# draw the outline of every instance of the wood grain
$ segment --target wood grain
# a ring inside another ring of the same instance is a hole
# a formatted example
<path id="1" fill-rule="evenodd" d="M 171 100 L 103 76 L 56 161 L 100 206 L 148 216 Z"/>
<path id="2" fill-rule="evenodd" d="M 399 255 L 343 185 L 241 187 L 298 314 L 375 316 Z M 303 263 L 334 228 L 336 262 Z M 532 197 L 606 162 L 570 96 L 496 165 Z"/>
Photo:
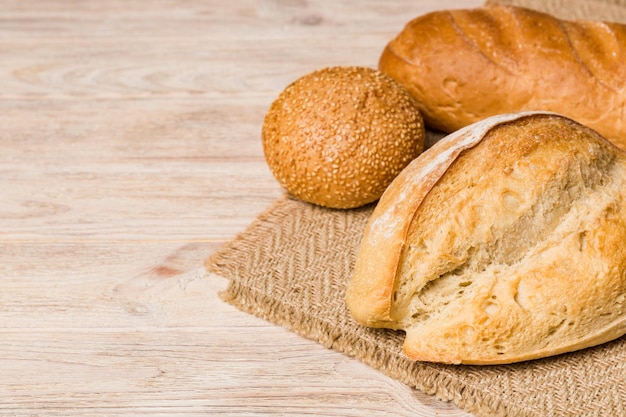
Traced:
<path id="1" fill-rule="evenodd" d="M 375 65 L 382 47 L 411 18 L 434 8 L 469 7 L 480 2 L 408 0 L 347 2 L 291 0 L 184 1 L 0 1 L 0 266 L 0 416 L 182 416 L 192 415 L 463 416 L 464 412 L 405 386 L 356 361 L 237 310 L 218 298 L 227 281 L 203 271 L 202 264 L 207 255 L 240 232 L 282 193 L 264 162 L 259 136 L 264 114 L 270 103 L 288 83 L 310 71 L 329 65 Z"/>

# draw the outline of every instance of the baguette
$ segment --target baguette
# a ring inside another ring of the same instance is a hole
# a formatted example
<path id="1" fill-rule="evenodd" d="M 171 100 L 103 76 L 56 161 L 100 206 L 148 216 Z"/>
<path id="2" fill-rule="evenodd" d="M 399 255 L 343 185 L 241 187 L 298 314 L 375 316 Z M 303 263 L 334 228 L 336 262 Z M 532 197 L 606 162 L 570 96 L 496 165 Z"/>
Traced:
<path id="1" fill-rule="evenodd" d="M 379 69 L 390 75 L 406 87 L 420 104 L 420 110 L 427 126 L 448 133 L 492 115 L 533 110 L 551 111 L 564 115 L 592 128 L 622 148 L 626 150 L 626 25 L 596 21 L 572 21 L 560 20 L 548 14 L 519 7 L 494 5 L 480 8 L 432 12 L 410 21 L 398 35 L 388 43 L 379 60 Z"/>
<path id="2" fill-rule="evenodd" d="M 460 130 L 441 140 L 406 167 L 383 194 L 369 221 L 359 249 L 354 272 L 347 289 L 346 303 L 354 318 L 362 325 L 405 330 L 404 352 L 412 359 L 448 363 L 487 364 L 511 363 L 559 354 L 610 341 L 626 333 L 626 160 L 626 154 L 594 131 L 554 113 L 529 112 L 494 116 Z"/>

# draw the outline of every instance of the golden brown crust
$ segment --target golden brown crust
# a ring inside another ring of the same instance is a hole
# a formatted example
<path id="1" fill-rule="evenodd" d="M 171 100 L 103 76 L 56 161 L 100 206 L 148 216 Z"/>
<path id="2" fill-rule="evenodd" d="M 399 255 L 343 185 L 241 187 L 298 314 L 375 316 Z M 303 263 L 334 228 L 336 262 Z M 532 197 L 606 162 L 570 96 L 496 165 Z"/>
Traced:
<path id="1" fill-rule="evenodd" d="M 544 110 L 562 114 L 594 129 L 626 150 L 626 25 L 604 22 L 580 21 L 563 21 L 544 13 L 511 6 L 487 6 L 482 8 L 433 12 L 414 19 L 387 45 L 379 60 L 379 69 L 399 81 L 416 97 L 427 126 L 447 132 L 451 132 L 491 115 L 523 111 Z"/>
<path id="2" fill-rule="evenodd" d="M 413 216 L 430 190 L 461 152 L 476 145 L 490 129 L 498 124 L 528 116 L 524 114 L 510 114 L 494 117 L 475 126 L 471 129 L 462 129 L 438 142 L 407 166 L 387 189 L 376 207 L 367 227 L 359 250 L 354 273 L 347 292 L 347 304 L 353 316 L 363 324 L 375 327 L 388 327 L 397 319 L 391 315 L 392 294 L 399 260 Z"/>
<path id="3" fill-rule="evenodd" d="M 409 165 L 386 190 L 368 223 L 347 293 L 347 306 L 360 324 L 406 330 L 405 353 L 413 359 L 451 363 L 490 364 L 518 362 L 580 349 L 617 338 L 626 332 L 626 203 L 626 154 L 591 130 L 554 113 L 532 112 L 491 117 L 446 137 Z"/>
<path id="4" fill-rule="evenodd" d="M 362 67 L 332 67 L 315 71 L 300 78 L 286 88 L 272 104 L 264 121 L 262 135 L 265 157 L 272 172 L 282 186 L 299 199 L 330 208 L 354 208 L 377 200 L 388 185 L 407 164 L 421 153 L 424 147 L 425 132 L 423 122 L 414 100 L 405 89 L 390 77 L 374 69 Z"/>

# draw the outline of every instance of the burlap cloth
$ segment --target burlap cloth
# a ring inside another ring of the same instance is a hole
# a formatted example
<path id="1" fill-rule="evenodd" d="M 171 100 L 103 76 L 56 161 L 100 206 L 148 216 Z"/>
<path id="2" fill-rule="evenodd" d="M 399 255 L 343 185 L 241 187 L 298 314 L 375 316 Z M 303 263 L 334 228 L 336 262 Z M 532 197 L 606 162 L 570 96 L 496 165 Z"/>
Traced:
<path id="1" fill-rule="evenodd" d="M 222 298 L 242 310 L 288 328 L 305 337 L 354 357 L 394 378 L 422 391 L 453 402 L 463 409 L 481 416 L 626 416 L 626 337 L 597 347 L 555 357 L 512 365 L 494 366 L 455 366 L 415 362 L 406 359 L 401 352 L 403 332 L 363 328 L 354 322 L 345 308 L 344 299 L 345 285 L 351 274 L 361 236 L 373 206 L 346 211 L 324 209 L 284 196 L 261 215 L 241 234 L 212 255 L 206 263 L 209 270 L 230 279 L 230 283 Z M 626 21 L 626 0 L 583 1 L 579 0 L 499 0 L 500 3 L 516 4 L 543 10 L 565 18 L 582 17 Z"/>

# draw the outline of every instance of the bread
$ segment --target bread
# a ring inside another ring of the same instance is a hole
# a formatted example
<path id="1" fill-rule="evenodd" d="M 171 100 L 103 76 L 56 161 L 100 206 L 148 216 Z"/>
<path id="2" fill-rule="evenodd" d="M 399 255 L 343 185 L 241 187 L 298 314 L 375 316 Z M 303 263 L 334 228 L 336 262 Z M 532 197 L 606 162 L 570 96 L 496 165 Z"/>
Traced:
<path id="1" fill-rule="evenodd" d="M 366 326 L 406 330 L 404 351 L 411 359 L 449 363 L 486 364 L 510 363 L 544 357 L 596 345 L 622 336 L 626 331 L 626 154 L 594 131 L 558 114 L 528 112 L 490 117 L 445 137 L 405 168 L 384 193 L 371 216 L 358 252 L 354 273 L 347 288 L 347 306 L 356 320 Z"/>
<path id="2" fill-rule="evenodd" d="M 424 150 L 425 132 L 423 121 L 415 101 L 405 89 L 390 77 L 374 69 L 362 67 L 332 67 L 315 71 L 300 78 L 286 88 L 272 104 L 265 118 L 262 131 L 264 153 L 271 171 L 282 186 L 299 199 L 329 208 L 354 208 L 377 200 L 399 172 Z"/>
<path id="3" fill-rule="evenodd" d="M 558 112 L 592 128 L 622 148 L 626 150 L 626 25 L 597 21 L 564 21 L 547 14 L 522 8 L 494 5 L 481 8 L 433 12 L 413 19 L 386 47 L 379 60 L 379 69 L 400 82 L 416 97 L 427 127 L 441 130 L 448 133 L 492 115 L 534 110 Z"/>

